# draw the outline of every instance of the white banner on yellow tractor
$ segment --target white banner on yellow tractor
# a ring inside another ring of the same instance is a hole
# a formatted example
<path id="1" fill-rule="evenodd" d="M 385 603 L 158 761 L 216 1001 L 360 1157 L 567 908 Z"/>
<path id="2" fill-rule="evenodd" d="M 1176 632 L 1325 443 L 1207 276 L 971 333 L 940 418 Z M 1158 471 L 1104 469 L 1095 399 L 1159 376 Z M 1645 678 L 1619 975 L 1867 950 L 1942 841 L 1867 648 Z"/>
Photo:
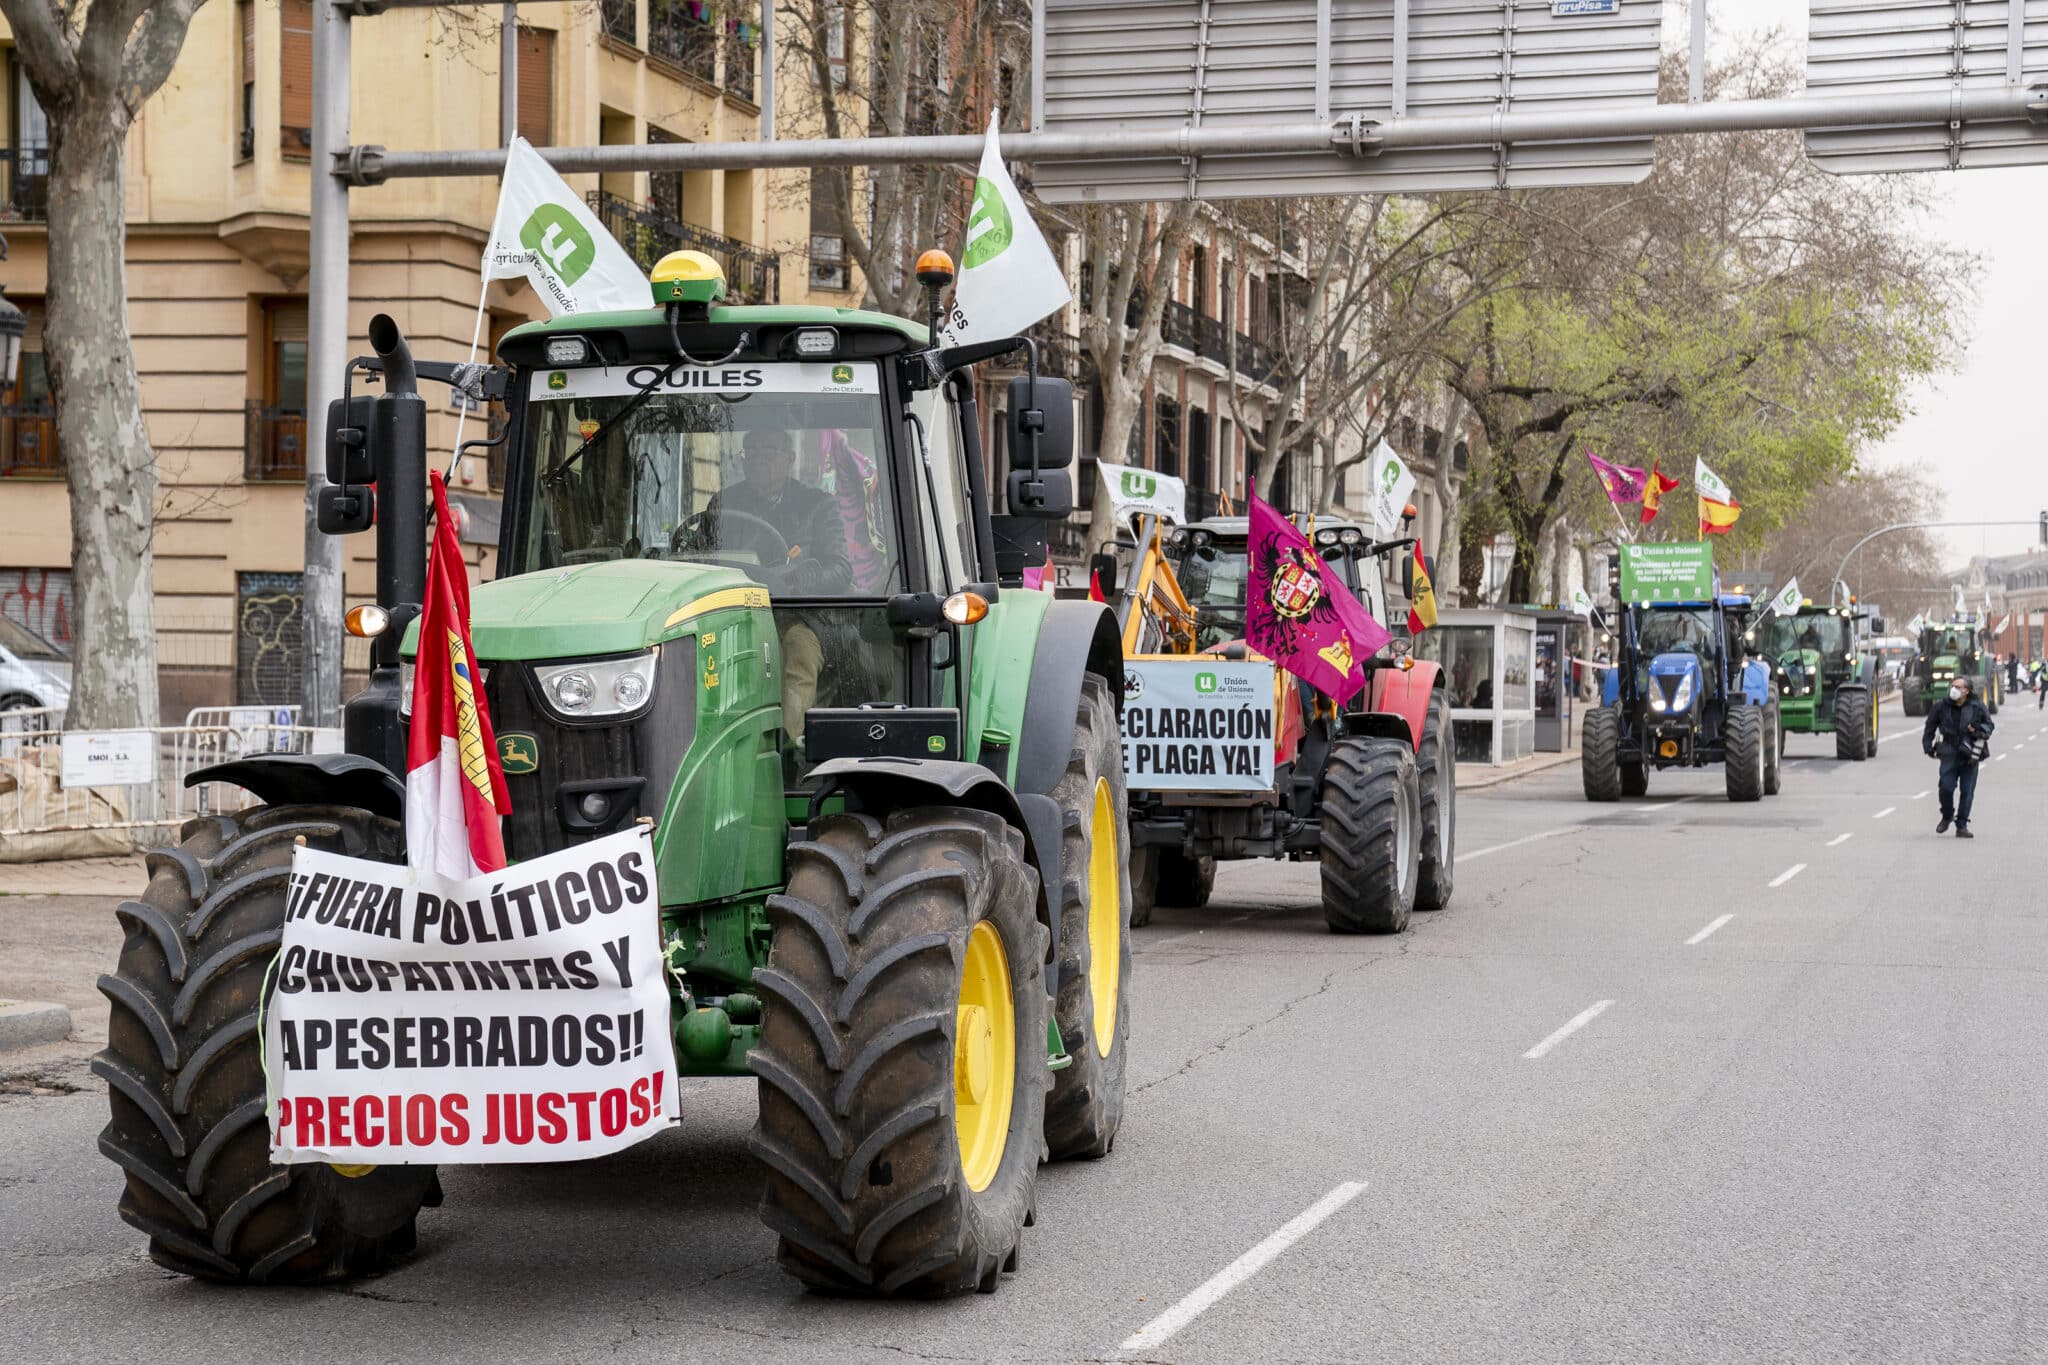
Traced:
<path id="1" fill-rule="evenodd" d="M 272 1154 L 276 1162 L 361 1164 L 554 1162 L 605 1155 L 652 1136 L 677 1120 L 675 1070 L 650 835 L 639 827 L 465 881 L 301 847 L 294 854 L 283 937 L 263 1018 Z"/>
<path id="2" fill-rule="evenodd" d="M 1127 787 L 1133 790 L 1232 793 L 1271 791 L 1274 781 L 1275 670 L 1272 664 L 1193 659 L 1138 658 L 1126 660 L 1122 732 Z"/>

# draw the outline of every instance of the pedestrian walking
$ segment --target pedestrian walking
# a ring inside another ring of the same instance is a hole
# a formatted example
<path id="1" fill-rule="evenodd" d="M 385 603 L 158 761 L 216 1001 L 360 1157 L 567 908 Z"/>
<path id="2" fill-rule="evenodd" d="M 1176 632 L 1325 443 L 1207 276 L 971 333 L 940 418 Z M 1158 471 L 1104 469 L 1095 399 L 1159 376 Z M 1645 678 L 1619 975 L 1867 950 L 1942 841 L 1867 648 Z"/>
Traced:
<path id="1" fill-rule="evenodd" d="M 2007 673 L 2007 685 L 2008 691 L 2015 692 L 2020 689 L 2020 668 L 2018 652 L 2014 651 L 2007 656 L 2005 661 Z"/>
<path id="2" fill-rule="evenodd" d="M 1974 696 L 1968 677 L 1958 675 L 1945 698 L 1938 699 L 1928 713 L 1923 732 L 1923 749 L 1926 755 L 1940 759 L 1939 793 L 1941 816 L 1935 833 L 1946 833 L 1953 823 L 1958 838 L 1974 838 L 1969 827 L 1980 764 L 1988 754 L 1988 740 L 1995 727 L 1983 703 Z"/>

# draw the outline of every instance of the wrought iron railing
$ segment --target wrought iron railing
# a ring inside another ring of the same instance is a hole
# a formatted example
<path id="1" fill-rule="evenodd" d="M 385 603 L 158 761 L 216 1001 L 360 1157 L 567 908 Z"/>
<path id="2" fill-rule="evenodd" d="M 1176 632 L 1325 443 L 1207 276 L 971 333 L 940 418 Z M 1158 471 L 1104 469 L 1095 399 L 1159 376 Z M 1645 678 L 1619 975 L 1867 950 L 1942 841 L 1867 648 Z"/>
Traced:
<path id="1" fill-rule="evenodd" d="M 638 17 L 636 0 L 602 0 L 601 6 L 606 34 L 615 40 L 630 46 L 638 44 L 637 23 Z"/>
<path id="2" fill-rule="evenodd" d="M 737 33 L 726 35 L 724 89 L 731 95 L 751 103 L 755 101 L 755 48 L 742 39 Z"/>
<path id="3" fill-rule="evenodd" d="M 0 147 L 0 166 L 5 166 L 5 195 L 0 200 L 0 219 L 18 222 L 41 222 L 47 219 L 50 154 L 46 146 Z"/>
<path id="4" fill-rule="evenodd" d="M 1234 368 L 1236 372 L 1255 382 L 1264 383 L 1270 378 L 1274 365 L 1273 351 L 1269 346 L 1241 332 L 1234 334 L 1224 321 L 1201 314 L 1190 305 L 1176 301 L 1168 301 L 1162 313 L 1162 337 L 1166 343 L 1198 355 L 1219 365 Z"/>
<path id="5" fill-rule="evenodd" d="M 303 408 L 268 406 L 258 402 L 249 402 L 245 410 L 244 482 L 292 482 L 304 480 L 306 471 L 306 416 Z"/>
<path id="6" fill-rule="evenodd" d="M 0 477 L 61 477 L 65 470 L 56 439 L 54 406 L 46 399 L 22 403 L 0 404 Z"/>
<path id="7" fill-rule="evenodd" d="M 643 269 L 649 269 L 667 253 L 684 248 L 701 250 L 719 260 L 727 279 L 731 302 L 779 303 L 779 255 L 677 219 L 656 207 L 637 203 L 604 191 L 592 191 L 588 197 L 590 209 Z"/>
<path id="8" fill-rule="evenodd" d="M 687 0 L 652 0 L 648 15 L 648 34 L 646 50 L 649 55 L 708 85 L 715 85 L 719 34 Z"/>

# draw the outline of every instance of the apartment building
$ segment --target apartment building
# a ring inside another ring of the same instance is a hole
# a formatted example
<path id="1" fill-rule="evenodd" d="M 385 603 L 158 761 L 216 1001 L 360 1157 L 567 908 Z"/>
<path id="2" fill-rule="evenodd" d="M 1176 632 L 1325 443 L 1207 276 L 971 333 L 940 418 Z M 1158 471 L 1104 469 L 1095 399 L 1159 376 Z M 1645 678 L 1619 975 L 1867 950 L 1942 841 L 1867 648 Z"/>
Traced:
<path id="1" fill-rule="evenodd" d="M 198 704 L 285 704 L 298 700 L 304 469 L 320 424 L 306 413 L 306 289 L 312 0 L 226 0 L 199 9 L 175 72 L 134 124 L 126 167 L 128 312 L 145 411 L 162 483 L 155 543 L 164 711 L 171 718 Z M 517 131 L 537 145 L 753 139 L 758 133 L 759 33 L 724 7 L 693 0 L 610 0 L 519 7 Z M 0 150 L 0 226 L 11 250 L 0 279 L 30 320 L 20 378 L 0 406 L 0 612 L 66 645 L 70 638 L 68 507 L 39 343 L 44 294 L 48 128 L 1 29 L 0 70 L 6 89 L 6 147 Z M 813 222 L 803 173 L 712 171 L 570 177 L 600 218 L 644 265 L 681 246 L 706 250 L 723 260 L 736 295 L 748 301 L 858 303 L 860 282 L 836 251 L 830 224 Z M 478 307 L 480 256 L 496 203 L 495 179 L 408 180 L 352 192 L 350 333 L 360 347 L 371 315 L 390 311 L 424 358 L 464 358 Z M 398 8 L 354 23 L 352 138 L 395 148 L 454 149 L 501 142 L 497 9 Z M 499 467 L 480 457 L 461 461 L 452 483 L 482 572 L 489 573 Z M 485 300 L 487 341 L 545 311 L 522 280 L 493 283 Z M 353 600 L 372 590 L 368 537 L 351 546 L 347 588 Z M 430 417 L 430 440 L 450 450 L 458 412 L 443 405 Z M 495 414 L 470 414 L 465 435 L 484 435 Z M 786 88 L 809 74 L 788 60 L 777 71 Z M 794 113 L 782 135 L 810 135 Z"/>

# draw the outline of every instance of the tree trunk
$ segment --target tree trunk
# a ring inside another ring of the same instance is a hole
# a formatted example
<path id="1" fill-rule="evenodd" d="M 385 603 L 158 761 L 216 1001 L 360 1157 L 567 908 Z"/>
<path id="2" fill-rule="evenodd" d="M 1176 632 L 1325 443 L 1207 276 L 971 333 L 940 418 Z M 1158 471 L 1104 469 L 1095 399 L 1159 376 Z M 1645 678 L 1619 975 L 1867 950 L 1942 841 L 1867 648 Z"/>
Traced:
<path id="1" fill-rule="evenodd" d="M 1127 445 L 1132 424 L 1138 419 L 1143 393 L 1142 385 L 1129 385 L 1122 375 L 1099 371 L 1103 400 L 1103 419 L 1097 447 L 1098 459 L 1121 465 L 1128 460 Z M 1124 529 L 1117 526 L 1108 495 L 1108 477 L 1098 470 L 1096 496 L 1091 506 L 1088 530 L 1088 552 L 1093 554 Z"/>
<path id="2" fill-rule="evenodd" d="M 76 644 L 68 725 L 78 728 L 154 727 L 160 722 L 151 534 L 157 483 L 155 457 L 144 422 L 124 305 L 124 154 L 128 115 L 117 102 L 90 101 L 82 95 L 70 118 L 50 120 L 49 222 L 66 226 L 48 235 L 48 308 L 44 342 L 70 502 Z"/>

